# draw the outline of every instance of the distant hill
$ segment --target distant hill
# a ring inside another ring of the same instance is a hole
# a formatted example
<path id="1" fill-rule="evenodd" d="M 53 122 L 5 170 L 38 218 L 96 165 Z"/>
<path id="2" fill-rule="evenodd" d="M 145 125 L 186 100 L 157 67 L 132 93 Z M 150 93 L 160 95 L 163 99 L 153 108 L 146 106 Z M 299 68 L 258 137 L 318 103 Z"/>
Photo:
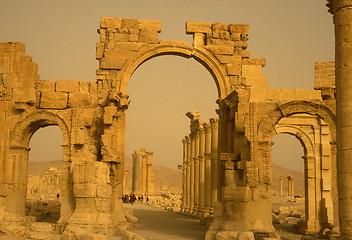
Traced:
<path id="1" fill-rule="evenodd" d="M 182 180 L 182 170 L 172 169 L 162 166 L 153 164 L 152 167 L 154 174 L 155 192 L 159 192 L 161 186 L 161 182 L 166 185 L 168 189 L 176 190 L 181 190 Z M 273 191 L 279 192 L 279 180 L 280 176 L 293 176 L 294 180 L 295 195 L 304 195 L 304 173 L 297 171 L 288 169 L 274 163 L 273 162 L 272 177 L 272 187 Z M 54 160 L 56 161 L 29 162 L 28 167 L 28 174 L 35 176 L 40 175 L 44 173 L 51 167 L 55 167 L 61 169 L 64 163 L 60 160 Z M 125 161 L 125 168 L 128 172 L 127 177 L 127 189 L 131 190 L 132 182 L 132 156 L 126 156 Z M 283 180 L 283 190 L 286 195 L 287 193 L 287 180 Z"/>
<path id="2" fill-rule="evenodd" d="M 304 173 L 298 171 L 285 168 L 275 163 L 272 163 L 272 190 L 278 192 L 279 192 L 279 178 L 282 176 L 292 176 L 294 180 L 294 195 L 299 195 L 304 196 Z M 288 184 L 288 180 L 283 179 L 283 191 L 286 196 L 287 194 Z"/>

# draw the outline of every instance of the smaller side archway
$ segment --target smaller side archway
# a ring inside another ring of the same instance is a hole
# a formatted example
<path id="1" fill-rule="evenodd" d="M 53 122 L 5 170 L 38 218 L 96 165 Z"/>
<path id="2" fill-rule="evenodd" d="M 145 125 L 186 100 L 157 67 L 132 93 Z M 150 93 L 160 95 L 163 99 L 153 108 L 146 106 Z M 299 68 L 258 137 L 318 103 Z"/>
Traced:
<path id="1" fill-rule="evenodd" d="M 336 140 L 335 116 L 333 112 L 325 106 L 310 102 L 301 101 L 290 102 L 277 107 L 261 120 L 258 130 L 258 135 L 262 143 L 267 143 L 265 148 L 267 152 L 271 152 L 271 138 L 278 133 L 286 133 L 294 135 L 299 139 L 305 150 L 305 156 L 303 157 L 305 164 L 305 176 L 306 218 L 299 227 L 300 232 L 305 233 L 315 233 L 326 227 L 331 227 L 338 224 L 338 203 L 336 198 L 337 192 L 336 165 L 336 148 L 335 144 Z M 266 156 L 270 158 L 265 161 L 271 161 L 271 154 Z M 259 156 L 265 156 L 260 153 Z"/>
<path id="2" fill-rule="evenodd" d="M 9 151 L 10 158 L 9 156 L 6 160 L 6 173 L 5 182 L 7 198 L 12 201 L 7 201 L 6 211 L 22 215 L 24 215 L 25 209 L 25 203 L 27 187 L 28 173 L 28 164 L 29 142 L 34 133 L 41 128 L 54 125 L 59 126 L 63 135 L 63 154 L 62 158 L 64 163 L 62 172 L 61 193 L 60 199 L 61 199 L 60 221 L 68 218 L 73 209 L 72 181 L 70 181 L 69 169 L 70 161 L 70 131 L 68 121 L 53 111 L 48 111 L 42 110 L 30 113 L 15 125 L 11 132 L 12 137 L 10 142 Z"/>

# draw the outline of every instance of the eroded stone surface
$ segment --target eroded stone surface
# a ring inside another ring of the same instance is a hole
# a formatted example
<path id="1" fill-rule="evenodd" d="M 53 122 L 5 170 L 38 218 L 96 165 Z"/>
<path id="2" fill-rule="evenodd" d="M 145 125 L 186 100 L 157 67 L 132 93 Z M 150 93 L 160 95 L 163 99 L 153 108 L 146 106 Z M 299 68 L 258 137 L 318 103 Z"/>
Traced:
<path id="1" fill-rule="evenodd" d="M 317 232 L 324 226 L 338 226 L 336 158 L 335 87 L 332 83 L 331 64 L 316 64 L 317 79 L 316 90 L 280 89 L 268 89 L 268 79 L 262 75 L 262 68 L 265 64 L 265 59 L 251 59 L 247 49 L 248 25 L 217 23 L 186 23 L 186 32 L 194 36 L 193 47 L 186 42 L 168 41 L 159 41 L 158 34 L 161 30 L 161 22 L 134 19 L 102 18 L 99 31 L 100 41 L 97 45 L 96 57 L 99 62 L 97 81 L 88 84 L 77 80 L 42 80 L 37 73 L 37 66 L 29 56 L 25 55 L 24 44 L 11 42 L 0 43 L 0 139 L 2 144 L 0 150 L 0 224 L 11 234 L 24 235 L 23 227 L 27 176 L 26 164 L 28 160 L 28 140 L 41 127 L 58 124 L 64 136 L 60 218 L 56 226 L 68 239 L 79 235 L 98 239 L 117 234 L 119 230 L 126 231 L 128 224 L 126 214 L 123 210 L 121 198 L 123 194 L 125 114 L 128 104 L 127 86 L 132 73 L 144 62 L 153 57 L 167 54 L 193 57 L 207 68 L 214 78 L 218 90 L 219 118 L 204 124 L 196 111 L 188 114 L 191 120 L 191 135 L 184 139 L 184 146 L 187 152 L 183 167 L 185 183 L 183 197 L 182 211 L 199 216 L 205 216 L 214 212 L 214 220 L 209 228 L 207 239 L 225 236 L 230 239 L 238 231 L 237 239 L 250 239 L 258 233 L 268 236 L 273 233 L 271 207 L 271 138 L 280 131 L 295 135 L 304 143 L 307 151 L 305 157 L 308 180 L 307 199 L 312 199 L 311 193 L 317 196 L 316 202 L 324 203 L 319 208 L 321 218 L 306 222 L 303 230 Z M 289 127 L 296 115 L 304 122 L 304 117 L 298 114 L 307 114 L 314 117 L 313 134 L 302 127 L 299 122 L 295 122 L 296 131 Z M 322 181 L 321 187 L 313 190 L 314 181 Z M 280 130 L 277 126 L 283 121 L 288 121 Z M 321 141 L 315 141 L 312 136 L 321 136 Z"/>

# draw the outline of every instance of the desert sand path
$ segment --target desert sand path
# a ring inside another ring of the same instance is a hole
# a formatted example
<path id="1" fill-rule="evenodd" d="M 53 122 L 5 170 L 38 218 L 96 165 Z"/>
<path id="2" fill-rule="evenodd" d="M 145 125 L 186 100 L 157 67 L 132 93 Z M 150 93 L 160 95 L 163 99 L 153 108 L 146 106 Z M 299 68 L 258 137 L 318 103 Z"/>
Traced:
<path id="1" fill-rule="evenodd" d="M 206 227 L 201 225 L 198 219 L 197 219 L 182 215 L 178 213 L 171 212 L 154 207 L 142 204 L 137 203 L 133 205 L 129 204 L 124 204 L 124 207 L 133 210 L 133 214 L 139 219 L 134 228 L 129 230 L 143 237 L 147 240 L 197 240 L 204 239 L 205 235 Z"/>

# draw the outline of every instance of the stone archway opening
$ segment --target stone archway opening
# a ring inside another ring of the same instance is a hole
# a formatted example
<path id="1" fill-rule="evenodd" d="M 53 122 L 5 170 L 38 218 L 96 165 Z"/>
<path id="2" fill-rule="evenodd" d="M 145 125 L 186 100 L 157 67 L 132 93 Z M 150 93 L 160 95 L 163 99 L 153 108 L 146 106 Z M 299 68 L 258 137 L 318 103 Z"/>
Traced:
<path id="1" fill-rule="evenodd" d="M 272 138 L 273 145 L 272 146 L 272 198 L 273 220 L 273 225 L 281 237 L 289 237 L 293 239 L 298 236 L 296 226 L 305 219 L 305 211 L 306 207 L 305 196 L 305 183 L 304 179 L 305 163 L 304 161 L 307 151 L 303 141 L 291 132 L 293 131 L 287 132 L 283 131 Z"/>
<path id="2" fill-rule="evenodd" d="M 31 137 L 29 142 L 28 167 L 28 175 L 26 199 L 26 210 L 25 214 L 28 216 L 35 217 L 35 221 L 55 223 L 59 221 L 61 204 L 60 205 L 61 183 L 62 171 L 63 163 L 62 159 L 63 151 L 62 146 L 64 143 L 61 130 L 58 126 L 52 125 L 37 130 Z"/>
<path id="3" fill-rule="evenodd" d="M 303 158 L 305 155 L 304 147 L 300 141 L 294 135 L 286 133 L 282 133 L 275 135 L 272 139 L 273 144 L 272 149 L 272 159 L 273 171 L 272 169 L 273 181 L 272 190 L 274 194 L 280 195 L 280 183 L 279 179 L 282 177 L 287 177 L 282 181 L 283 195 L 288 197 L 288 180 L 287 180 L 289 176 L 293 177 L 294 184 L 294 196 L 304 197 L 304 162 Z"/>
<path id="4" fill-rule="evenodd" d="M 333 224 L 336 212 L 334 208 L 332 191 L 334 191 L 333 174 L 335 168 L 333 160 L 333 153 L 331 143 L 331 134 L 328 125 L 323 119 L 318 116 L 305 113 L 296 113 L 298 114 L 289 115 L 280 119 L 275 126 L 274 134 L 289 134 L 297 138 L 303 150 L 304 154 L 301 155 L 304 163 L 304 203 L 302 198 L 298 197 L 297 191 L 289 197 L 288 204 L 284 205 L 281 211 L 275 212 L 275 215 L 280 215 L 285 218 L 282 222 L 289 223 L 294 226 L 294 231 L 304 234 L 311 234 L 319 232 L 322 228 L 334 225 Z M 288 179 L 289 189 L 288 196 L 290 193 L 290 187 L 292 187 L 292 178 L 296 187 L 300 185 L 296 178 L 289 175 L 287 176 L 281 176 L 281 183 Z M 280 219 L 274 215 L 274 223 L 280 223 Z M 273 178 L 273 187 L 275 181 L 279 180 Z M 275 197 L 273 197 L 273 204 L 275 201 Z M 286 153 L 291 154 L 287 149 Z M 274 152 L 271 157 L 275 157 Z M 280 225 L 275 227 L 280 229 Z"/>
<path id="5" fill-rule="evenodd" d="M 142 64 L 133 74 L 130 80 L 127 91 L 131 101 L 129 108 L 126 112 L 126 169 L 128 166 L 128 158 L 131 158 L 133 152 L 141 148 L 145 148 L 153 151 L 153 167 L 164 166 L 173 169 L 171 173 L 178 177 L 163 181 L 160 174 L 164 174 L 160 169 L 156 169 L 155 178 L 155 193 L 159 192 L 161 188 L 181 192 L 182 171 L 177 169 L 178 165 L 182 164 L 182 140 L 189 131 L 189 120 L 185 115 L 186 112 L 193 111 L 199 111 L 205 120 L 216 115 L 215 110 L 217 107 L 216 101 L 218 97 L 216 87 L 212 75 L 200 64 L 192 59 L 187 59 L 177 56 L 158 56 Z M 178 187 L 172 187 L 177 183 Z M 132 176 L 132 171 L 128 175 Z"/>

